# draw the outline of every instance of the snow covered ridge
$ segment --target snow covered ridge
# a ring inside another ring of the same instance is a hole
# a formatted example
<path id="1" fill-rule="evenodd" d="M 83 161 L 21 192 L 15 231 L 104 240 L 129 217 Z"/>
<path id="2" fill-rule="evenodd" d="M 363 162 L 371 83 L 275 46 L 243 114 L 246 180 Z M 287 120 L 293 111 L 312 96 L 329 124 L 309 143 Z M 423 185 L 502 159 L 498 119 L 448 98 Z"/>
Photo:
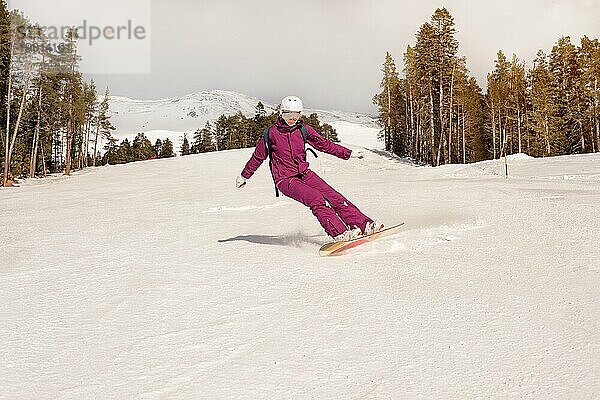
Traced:
<path id="1" fill-rule="evenodd" d="M 255 115 L 255 108 L 259 101 L 263 103 L 267 113 L 274 111 L 277 105 L 266 102 L 258 98 L 230 91 L 214 90 L 194 93 L 178 97 L 153 100 L 140 100 L 117 96 L 110 96 L 110 109 L 112 113 L 112 122 L 116 129 L 114 136 L 121 140 L 127 137 L 131 139 L 139 132 L 146 132 L 160 131 L 163 135 L 168 134 L 175 145 L 179 144 L 181 136 L 186 132 L 191 133 L 204 126 L 208 120 L 213 122 L 222 115 L 232 115 L 240 111 L 247 117 Z M 314 109 L 307 108 L 305 114 L 317 113 L 321 122 L 330 124 L 337 121 L 359 124 L 373 128 L 378 128 L 377 121 L 373 116 L 360 113 Z"/>

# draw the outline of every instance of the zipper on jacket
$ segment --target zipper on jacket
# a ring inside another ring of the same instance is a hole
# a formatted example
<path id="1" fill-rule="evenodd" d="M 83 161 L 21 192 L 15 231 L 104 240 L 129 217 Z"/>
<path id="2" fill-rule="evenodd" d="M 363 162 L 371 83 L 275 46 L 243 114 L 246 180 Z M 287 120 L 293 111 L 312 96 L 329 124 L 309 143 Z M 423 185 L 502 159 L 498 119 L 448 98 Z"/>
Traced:
<path id="1" fill-rule="evenodd" d="M 287 137 L 288 141 L 288 145 L 290 150 L 290 154 L 293 161 L 297 166 L 298 172 L 300 172 L 299 169 L 299 164 L 295 159 L 293 155 L 292 146 L 291 147 L 291 142 L 290 138 L 293 131 L 289 133 L 288 133 Z"/>

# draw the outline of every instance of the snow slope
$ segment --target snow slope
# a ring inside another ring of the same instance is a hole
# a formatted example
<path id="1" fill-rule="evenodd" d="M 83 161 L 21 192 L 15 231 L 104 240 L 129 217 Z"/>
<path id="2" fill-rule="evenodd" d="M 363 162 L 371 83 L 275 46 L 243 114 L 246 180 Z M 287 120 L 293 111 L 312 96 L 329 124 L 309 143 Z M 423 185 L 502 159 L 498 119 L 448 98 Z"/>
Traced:
<path id="1" fill-rule="evenodd" d="M 154 143 L 157 138 L 163 139 L 169 137 L 178 151 L 184 133 L 188 133 L 189 140 L 195 131 L 204 127 L 207 121 L 214 123 L 222 115 L 233 115 L 240 112 L 249 117 L 255 115 L 255 107 L 261 99 L 230 91 L 214 90 L 189 94 L 184 96 L 154 100 L 139 100 L 118 96 L 110 96 L 111 123 L 117 128 L 112 134 L 120 140 L 127 138 L 131 140 L 140 132 L 144 132 Z M 357 124 L 377 129 L 377 123 L 374 117 L 365 114 L 349 112 L 323 110 L 307 108 L 305 114 L 317 113 L 321 122 L 332 124 L 340 121 L 347 124 Z M 262 101 L 268 114 L 274 111 L 277 105 Z"/>
<path id="2" fill-rule="evenodd" d="M 0 397 L 8 399 L 322 399 L 595 399 L 600 398 L 600 263 L 599 252 L 600 154 L 535 160 L 522 156 L 509 159 L 511 179 L 502 178 L 503 164 L 497 161 L 437 168 L 417 167 L 378 150 L 351 147 L 365 156 L 344 161 L 323 155 L 313 167 L 368 214 L 389 223 L 407 222 L 403 232 L 365 246 L 346 256 L 319 258 L 316 251 L 327 239 L 308 209 L 286 198 L 275 198 L 267 167 L 263 165 L 242 191 L 234 188 L 234 179 L 253 150 L 248 149 L 89 169 L 71 177 L 27 182 L 20 188 L 0 191 L 4 211 L 0 266 Z"/>

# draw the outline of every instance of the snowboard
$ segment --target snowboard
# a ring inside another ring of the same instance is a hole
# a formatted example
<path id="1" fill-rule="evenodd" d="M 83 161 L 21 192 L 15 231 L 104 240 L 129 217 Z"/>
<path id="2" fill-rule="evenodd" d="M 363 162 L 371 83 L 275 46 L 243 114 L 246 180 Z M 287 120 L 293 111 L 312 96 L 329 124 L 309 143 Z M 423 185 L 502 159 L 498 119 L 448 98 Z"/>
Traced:
<path id="1" fill-rule="evenodd" d="M 339 255 L 348 250 L 382 237 L 388 236 L 397 232 L 404 224 L 404 222 L 390 227 L 385 227 L 379 231 L 369 235 L 364 235 L 349 241 L 330 242 L 323 245 L 319 250 L 319 255 L 324 256 Z"/>

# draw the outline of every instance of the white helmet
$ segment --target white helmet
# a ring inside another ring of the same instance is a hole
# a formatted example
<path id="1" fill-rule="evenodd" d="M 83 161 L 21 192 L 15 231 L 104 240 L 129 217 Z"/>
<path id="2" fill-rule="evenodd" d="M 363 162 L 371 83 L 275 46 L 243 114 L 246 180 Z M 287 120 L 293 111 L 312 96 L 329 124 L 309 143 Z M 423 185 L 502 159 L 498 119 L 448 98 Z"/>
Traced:
<path id="1" fill-rule="evenodd" d="M 295 96 L 286 96 L 286 97 L 282 99 L 281 104 L 281 108 L 280 106 L 281 111 L 287 111 L 302 112 L 303 110 L 303 104 L 301 99 Z"/>

